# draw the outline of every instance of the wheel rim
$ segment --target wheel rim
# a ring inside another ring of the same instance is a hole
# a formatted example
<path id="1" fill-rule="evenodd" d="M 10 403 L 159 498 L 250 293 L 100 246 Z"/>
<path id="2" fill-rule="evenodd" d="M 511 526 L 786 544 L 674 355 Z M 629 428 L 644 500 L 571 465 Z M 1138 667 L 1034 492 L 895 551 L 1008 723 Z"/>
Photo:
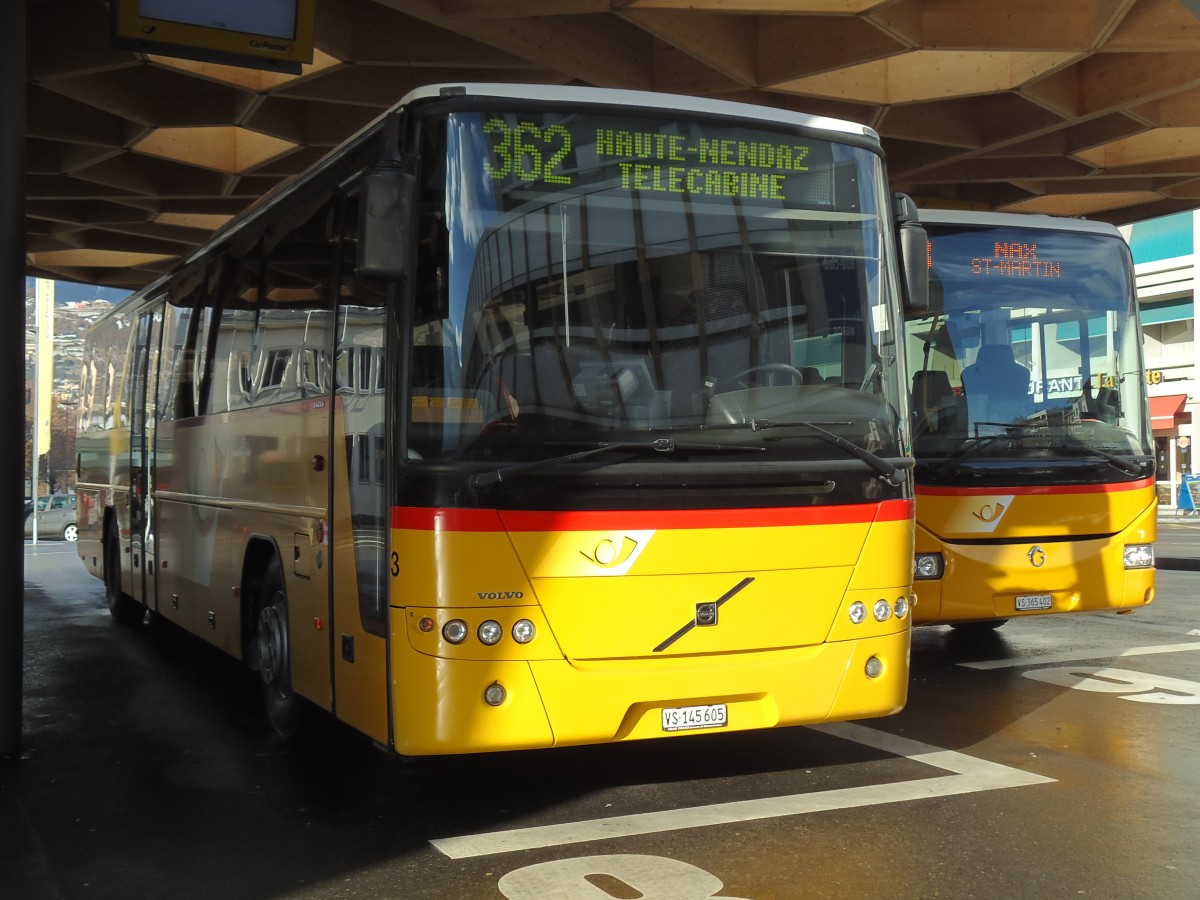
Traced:
<path id="1" fill-rule="evenodd" d="M 272 605 L 264 608 L 260 613 L 257 637 L 261 678 L 265 684 L 276 685 L 283 683 L 286 654 L 286 630 L 277 606 Z"/>
<path id="2" fill-rule="evenodd" d="M 64 528 L 63 535 L 64 540 L 71 542 L 75 542 L 77 539 L 77 526 L 72 524 L 73 525 L 68 525 Z"/>

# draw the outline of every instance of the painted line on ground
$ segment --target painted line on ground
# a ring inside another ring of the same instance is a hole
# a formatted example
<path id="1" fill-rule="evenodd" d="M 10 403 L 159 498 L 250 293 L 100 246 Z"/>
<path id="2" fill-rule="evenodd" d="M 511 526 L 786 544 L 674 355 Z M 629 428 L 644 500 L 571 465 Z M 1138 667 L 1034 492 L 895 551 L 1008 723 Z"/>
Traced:
<path id="1" fill-rule="evenodd" d="M 1008 659 L 958 663 L 960 667 L 982 670 L 1037 666 L 1099 659 L 1122 658 L 1156 654 L 1200 650 L 1200 642 L 1189 642 L 1129 648 L 1117 653 L 1107 649 L 1096 649 L 1069 653 Z"/>
<path id="2" fill-rule="evenodd" d="M 687 829 L 941 797 L 1054 782 L 1052 778 L 1009 767 L 851 723 L 836 723 L 812 727 L 819 732 L 859 743 L 949 772 L 945 775 L 901 782 L 764 798 L 542 826 L 531 827 L 432 840 L 431 844 L 450 859 L 461 859 Z"/>

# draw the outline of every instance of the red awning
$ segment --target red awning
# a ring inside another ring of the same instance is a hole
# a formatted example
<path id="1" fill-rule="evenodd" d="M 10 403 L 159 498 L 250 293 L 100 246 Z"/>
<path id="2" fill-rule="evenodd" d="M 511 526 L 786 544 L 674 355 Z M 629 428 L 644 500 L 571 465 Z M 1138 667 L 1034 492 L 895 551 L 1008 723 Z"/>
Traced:
<path id="1" fill-rule="evenodd" d="M 1173 432 L 1176 428 L 1176 418 L 1180 413 L 1187 398 L 1187 394 L 1149 397 L 1152 428 L 1154 432 Z"/>

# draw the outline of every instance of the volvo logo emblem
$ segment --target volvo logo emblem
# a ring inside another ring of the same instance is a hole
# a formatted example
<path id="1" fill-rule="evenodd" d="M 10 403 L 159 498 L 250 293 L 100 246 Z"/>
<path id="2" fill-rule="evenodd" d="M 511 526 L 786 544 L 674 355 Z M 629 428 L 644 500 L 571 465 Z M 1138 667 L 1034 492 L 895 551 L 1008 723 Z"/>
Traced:
<path id="1" fill-rule="evenodd" d="M 719 608 L 752 583 L 755 579 L 751 577 L 745 577 L 715 600 L 696 603 L 694 607 L 694 616 L 673 634 L 665 639 L 653 649 L 653 653 L 661 653 L 685 635 L 697 627 L 708 627 L 717 625 Z"/>
<path id="2" fill-rule="evenodd" d="M 1035 545 L 1028 551 L 1027 556 L 1031 564 L 1035 567 L 1042 567 L 1046 560 L 1046 552 L 1039 546 Z"/>

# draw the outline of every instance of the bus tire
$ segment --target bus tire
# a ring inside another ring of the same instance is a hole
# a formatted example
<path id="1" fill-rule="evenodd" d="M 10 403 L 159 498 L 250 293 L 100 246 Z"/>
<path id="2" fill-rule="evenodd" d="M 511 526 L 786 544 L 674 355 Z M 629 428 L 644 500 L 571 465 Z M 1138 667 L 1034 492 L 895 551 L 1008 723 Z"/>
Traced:
<path id="1" fill-rule="evenodd" d="M 269 565 L 263 577 L 257 609 L 255 638 L 258 664 L 268 719 L 276 733 L 285 738 L 291 738 L 298 733 L 305 717 L 305 705 L 303 699 L 292 690 L 290 679 L 290 660 L 286 593 L 281 567 L 276 557 Z"/>
<path id="2" fill-rule="evenodd" d="M 121 551 L 119 541 L 114 529 L 110 526 L 106 532 L 103 545 L 104 579 L 106 601 L 110 614 L 115 621 L 122 624 L 135 624 L 141 621 L 145 611 L 144 607 L 121 589 Z"/>

